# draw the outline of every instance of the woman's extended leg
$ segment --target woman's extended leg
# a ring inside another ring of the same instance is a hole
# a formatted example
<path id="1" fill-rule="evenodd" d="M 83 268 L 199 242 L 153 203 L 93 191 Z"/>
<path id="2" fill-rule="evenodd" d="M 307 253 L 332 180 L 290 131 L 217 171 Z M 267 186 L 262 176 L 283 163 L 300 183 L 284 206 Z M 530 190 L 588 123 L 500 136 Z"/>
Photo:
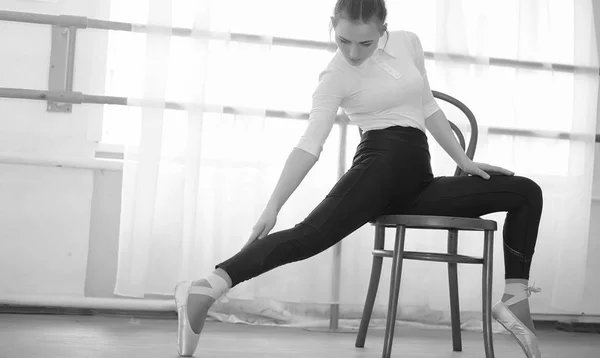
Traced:
<path id="1" fill-rule="evenodd" d="M 191 285 L 181 286 L 180 295 L 187 289 L 190 293 L 183 302 L 181 311 L 186 311 L 190 329 L 179 329 L 182 342 L 188 340 L 185 351 L 189 354 L 194 348 L 190 338 L 198 339 L 197 335 L 201 332 L 209 308 L 224 291 L 229 288 L 282 265 L 309 258 L 329 248 L 372 219 L 382 214 L 395 198 L 406 197 L 411 199 L 422 191 L 431 175 L 426 136 L 419 129 L 394 127 L 389 129 L 366 132 L 359 145 L 351 168 L 342 177 L 325 198 L 303 221 L 292 228 L 274 233 L 253 242 L 229 259 L 217 265 L 215 272 L 205 279 L 194 281 Z M 180 319 L 181 325 L 188 328 L 188 324 Z"/>
<path id="2" fill-rule="evenodd" d="M 217 265 L 215 274 L 231 279 L 231 287 L 282 265 L 305 259 L 320 253 L 341 240 L 376 216 L 380 215 L 390 203 L 389 192 L 392 188 L 389 168 L 381 160 L 369 159 L 355 164 L 338 182 L 325 198 L 303 221 L 292 228 L 273 233 L 253 242 L 229 259 Z M 190 294 L 188 301 L 188 317 L 193 331 L 198 334 L 202 329 L 209 307 L 224 290 L 213 294 Z M 194 282 L 194 286 L 217 289 L 208 277 Z M 219 278 L 211 276 L 214 280 Z"/>
<path id="3" fill-rule="evenodd" d="M 369 159 L 356 163 L 338 182 L 326 197 L 303 221 L 292 228 L 273 233 L 253 242 L 232 257 L 216 266 L 216 271 L 208 277 L 193 282 L 187 302 L 187 315 L 193 333 L 197 335 L 201 332 L 210 306 L 229 288 L 282 265 L 305 259 L 320 253 L 341 240 L 376 216 L 381 215 L 390 202 L 389 194 L 392 189 L 389 166 L 377 159 Z M 192 349 L 193 343 L 186 350 Z M 407 187 L 412 184 L 407 182 Z"/>
<path id="4" fill-rule="evenodd" d="M 327 249 L 344 238 L 376 216 L 381 214 L 390 203 L 389 192 L 392 188 L 389 170 L 385 164 L 376 160 L 371 160 L 354 166 L 343 176 L 326 197 L 304 220 L 292 228 L 273 233 L 249 245 L 232 257 L 217 266 L 227 272 L 232 281 L 233 286 L 259 275 L 279 266 L 311 257 Z"/>

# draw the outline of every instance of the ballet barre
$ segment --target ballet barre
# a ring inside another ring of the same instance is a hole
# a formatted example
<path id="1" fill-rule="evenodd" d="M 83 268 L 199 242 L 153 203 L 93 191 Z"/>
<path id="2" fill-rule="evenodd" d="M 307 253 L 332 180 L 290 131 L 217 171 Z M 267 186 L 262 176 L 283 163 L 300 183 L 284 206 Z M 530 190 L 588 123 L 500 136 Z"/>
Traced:
<path id="1" fill-rule="evenodd" d="M 50 25 L 71 31 L 78 29 L 92 29 L 147 33 L 160 33 L 183 37 L 195 37 L 207 39 L 224 40 L 238 42 L 270 44 L 276 46 L 284 46 L 326 50 L 334 52 L 337 48 L 335 43 L 319 41 L 239 33 L 229 33 L 177 27 L 168 27 L 152 25 L 128 23 L 94 19 L 81 16 L 59 15 L 51 15 L 0 10 L 0 21 L 40 24 Z M 463 62 L 473 64 L 487 64 L 497 66 L 543 70 L 559 72 L 593 72 L 600 75 L 600 71 L 597 67 L 581 65 L 576 66 L 558 63 L 519 60 L 491 57 L 481 57 L 459 54 L 424 51 L 425 58 L 440 61 Z"/>
<path id="2" fill-rule="evenodd" d="M 38 100 L 51 102 L 55 101 L 68 104 L 93 104 L 118 105 L 151 108 L 162 108 L 175 110 L 198 111 L 209 113 L 219 113 L 235 115 L 255 116 L 259 115 L 267 117 L 303 120 L 309 120 L 309 112 L 302 112 L 232 106 L 224 106 L 167 101 L 156 101 L 132 98 L 100 95 L 88 95 L 80 92 L 64 91 L 47 91 L 27 89 L 7 88 L 0 87 L 0 98 Z M 548 130 L 534 130 L 498 127 L 485 127 L 488 134 L 551 139 L 574 140 L 587 140 L 590 135 Z M 350 124 L 348 118 L 345 114 L 338 114 L 336 118 L 336 124 Z M 595 142 L 600 143 L 600 134 L 596 134 Z"/>

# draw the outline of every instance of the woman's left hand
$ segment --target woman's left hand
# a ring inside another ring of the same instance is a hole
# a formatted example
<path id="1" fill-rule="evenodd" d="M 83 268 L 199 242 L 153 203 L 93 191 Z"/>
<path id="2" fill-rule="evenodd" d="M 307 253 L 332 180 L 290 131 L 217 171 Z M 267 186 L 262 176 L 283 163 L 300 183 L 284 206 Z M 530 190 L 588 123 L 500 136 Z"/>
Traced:
<path id="1" fill-rule="evenodd" d="M 514 173 L 506 169 L 500 167 L 494 166 L 487 164 L 470 161 L 460 167 L 464 172 L 471 175 L 476 175 L 481 177 L 487 180 L 490 178 L 490 174 L 498 174 L 510 176 L 514 175 Z"/>

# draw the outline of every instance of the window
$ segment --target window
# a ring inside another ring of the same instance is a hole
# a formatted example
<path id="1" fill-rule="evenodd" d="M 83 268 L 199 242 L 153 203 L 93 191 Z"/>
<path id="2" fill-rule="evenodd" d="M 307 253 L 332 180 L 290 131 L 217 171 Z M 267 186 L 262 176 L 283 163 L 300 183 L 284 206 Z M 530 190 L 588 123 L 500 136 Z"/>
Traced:
<path id="1" fill-rule="evenodd" d="M 577 78 L 571 70 L 552 69 L 551 64 L 586 66 L 595 66 L 595 56 L 581 56 L 575 61 L 577 51 L 586 49 L 587 43 L 575 44 L 575 7 L 573 2 L 561 0 L 530 1 L 479 1 L 443 2 L 432 0 L 387 0 L 389 30 L 403 29 L 417 33 L 428 56 L 426 63 L 432 88 L 450 94 L 466 103 L 474 112 L 483 133 L 487 133 L 490 143 L 511 143 L 507 156 L 522 145 L 542 145 L 554 151 L 555 159 L 560 157 L 557 173 L 568 166 L 569 139 L 544 138 L 540 133 L 572 133 L 580 124 L 575 124 L 577 107 L 574 86 L 576 81 L 586 81 L 585 77 Z M 268 109 L 307 113 L 310 109 L 311 96 L 320 72 L 331 58 L 330 51 L 310 48 L 245 43 L 215 39 L 209 41 L 204 64 L 190 63 L 192 51 L 199 51 L 191 38 L 173 36 L 171 40 L 166 89 L 166 101 L 187 103 L 200 93 L 192 76 L 194 66 L 206 66 L 204 97 L 208 105 Z M 210 30 L 327 42 L 330 41 L 329 22 L 335 1 L 312 0 L 294 1 L 266 0 L 254 1 L 214 1 L 210 13 Z M 146 35 L 139 33 L 110 32 L 107 80 L 108 95 L 140 99 L 144 92 L 144 67 L 146 52 Z M 106 106 L 103 129 L 103 144 L 135 144 L 139 140 L 141 107 Z M 125 2 L 112 1 L 111 20 L 144 24 L 148 13 L 148 0 L 134 0 Z M 192 28 L 200 1 L 173 0 L 172 5 L 172 27 Z M 294 131 L 297 139 L 301 134 L 304 126 L 296 123 Z M 167 111 L 168 120 L 178 121 L 176 111 Z M 467 60 L 447 61 L 451 56 L 464 56 Z M 502 60 L 499 65 L 489 64 L 489 58 Z M 517 131 L 532 131 L 534 136 L 523 136 Z M 186 134 L 181 117 L 182 128 L 173 137 Z M 498 160 L 500 164 L 517 159 L 506 157 Z M 595 75 L 586 79 L 593 85 Z"/>

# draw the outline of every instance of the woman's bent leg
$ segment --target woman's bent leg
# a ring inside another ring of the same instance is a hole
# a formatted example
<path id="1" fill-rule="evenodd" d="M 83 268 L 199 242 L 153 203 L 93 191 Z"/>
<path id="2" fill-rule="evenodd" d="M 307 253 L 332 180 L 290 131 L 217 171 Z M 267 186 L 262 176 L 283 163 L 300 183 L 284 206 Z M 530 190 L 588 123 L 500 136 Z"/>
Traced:
<path id="1" fill-rule="evenodd" d="M 503 230 L 505 273 L 505 279 L 528 279 L 532 260 L 535 248 L 543 204 L 542 191 L 536 183 L 526 177 L 514 176 L 493 175 L 488 181 L 476 176 L 452 177 L 438 177 L 427 187 L 416 201 L 409 206 L 393 209 L 411 214 L 430 215 L 441 215 L 465 217 L 476 217 L 495 212 L 507 212 Z"/>
<path id="2" fill-rule="evenodd" d="M 503 231 L 505 274 L 506 281 L 505 292 L 502 300 L 514 315 L 534 333 L 535 331 L 530 312 L 527 287 L 531 265 L 536 243 L 543 204 L 542 191 L 536 183 L 526 177 L 495 175 L 488 180 L 473 176 L 436 178 L 410 206 L 392 208 L 397 213 L 404 213 L 420 215 L 433 215 L 467 217 L 476 217 L 495 212 L 507 211 Z M 533 345 L 530 349 L 536 349 Z"/>

